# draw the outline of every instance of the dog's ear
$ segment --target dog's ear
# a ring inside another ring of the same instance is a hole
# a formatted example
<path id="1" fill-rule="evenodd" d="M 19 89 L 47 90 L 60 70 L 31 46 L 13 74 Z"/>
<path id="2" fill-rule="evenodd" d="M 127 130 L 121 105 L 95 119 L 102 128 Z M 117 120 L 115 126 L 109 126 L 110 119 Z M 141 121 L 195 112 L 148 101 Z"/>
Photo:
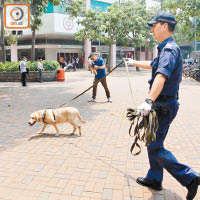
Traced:
<path id="1" fill-rule="evenodd" d="M 35 112 L 34 115 L 34 119 L 35 121 L 39 121 L 40 117 L 39 113 L 37 112 Z"/>

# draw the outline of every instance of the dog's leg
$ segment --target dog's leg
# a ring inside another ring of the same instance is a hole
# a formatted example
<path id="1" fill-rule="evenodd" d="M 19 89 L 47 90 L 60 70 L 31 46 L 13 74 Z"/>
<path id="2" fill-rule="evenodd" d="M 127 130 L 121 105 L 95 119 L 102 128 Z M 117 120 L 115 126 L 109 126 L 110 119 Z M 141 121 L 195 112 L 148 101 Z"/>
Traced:
<path id="1" fill-rule="evenodd" d="M 79 136 L 81 136 L 81 126 L 78 126 L 79 132 Z"/>
<path id="2" fill-rule="evenodd" d="M 77 125 L 75 123 L 71 122 L 69 122 L 73 127 L 73 132 L 69 135 L 73 135 L 77 129 Z"/>
<path id="3" fill-rule="evenodd" d="M 55 125 L 57 124 L 52 124 L 55 128 L 57 132 L 55 136 L 59 136 L 59 131 L 57 126 Z"/>
<path id="4" fill-rule="evenodd" d="M 73 128 L 73 135 L 77 129 L 77 127 L 74 123 Z"/>
<path id="5" fill-rule="evenodd" d="M 73 127 L 73 132 L 69 134 L 71 135 L 75 135 L 74 134 L 77 128 L 77 125 L 73 122 L 69 122 Z"/>
<path id="6" fill-rule="evenodd" d="M 44 123 L 43 127 L 39 134 L 41 134 L 45 129 L 47 125 L 48 124 Z"/>

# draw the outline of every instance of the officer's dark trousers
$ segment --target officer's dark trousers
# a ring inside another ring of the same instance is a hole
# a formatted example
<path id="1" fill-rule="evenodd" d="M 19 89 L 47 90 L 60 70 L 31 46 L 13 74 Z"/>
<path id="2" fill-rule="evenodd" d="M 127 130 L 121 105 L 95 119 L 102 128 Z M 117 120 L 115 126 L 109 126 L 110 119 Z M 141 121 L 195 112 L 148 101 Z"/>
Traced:
<path id="1" fill-rule="evenodd" d="M 162 116 L 158 115 L 159 128 L 156 134 L 156 142 L 152 142 L 147 149 L 148 150 L 148 154 L 150 166 L 150 168 L 147 174 L 146 178 L 153 181 L 162 182 L 163 178 L 163 169 L 165 169 L 184 186 L 190 184 L 193 179 L 197 176 L 197 173 L 189 167 L 185 165 L 178 162 L 171 152 L 165 149 L 163 144 L 169 128 L 171 122 L 172 122 L 176 115 L 178 110 L 179 105 L 177 101 L 177 100 L 174 99 L 169 101 L 170 108 L 170 114 L 166 116 Z M 176 136 L 174 136 L 174 139 L 176 139 Z"/>
<path id="2" fill-rule="evenodd" d="M 107 98 L 111 97 L 110 96 L 110 92 L 107 85 L 106 76 L 99 81 L 99 79 L 95 78 L 93 82 L 93 95 L 92 96 L 94 100 L 96 97 L 98 83 L 101 82 L 102 86 L 103 86 L 106 93 Z"/>
<path id="3" fill-rule="evenodd" d="M 27 80 L 26 76 L 26 72 L 24 72 L 21 74 L 21 78 L 22 86 L 26 86 L 26 78 Z"/>

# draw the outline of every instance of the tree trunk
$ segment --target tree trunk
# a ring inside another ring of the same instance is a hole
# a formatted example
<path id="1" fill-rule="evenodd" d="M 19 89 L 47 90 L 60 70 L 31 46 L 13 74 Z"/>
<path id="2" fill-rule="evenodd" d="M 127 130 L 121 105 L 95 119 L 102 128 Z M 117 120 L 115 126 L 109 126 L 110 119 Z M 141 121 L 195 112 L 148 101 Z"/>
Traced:
<path id="1" fill-rule="evenodd" d="M 135 55 L 136 53 L 136 60 L 140 60 L 140 51 L 138 51 L 138 48 L 134 48 L 136 49 Z M 136 67 L 136 71 L 139 71 L 139 69 L 140 68 Z"/>
<path id="2" fill-rule="evenodd" d="M 109 46 L 109 57 L 108 68 L 108 72 L 110 72 L 110 71 L 114 66 L 115 68 L 116 62 L 116 47 L 114 46 L 115 44 L 115 42 L 113 38 L 111 38 L 111 42 Z M 114 47 L 114 51 L 113 49 Z"/>
<path id="3" fill-rule="evenodd" d="M 17 43 L 13 44 L 10 45 L 11 57 L 11 62 L 17 62 L 18 60 L 18 56 L 17 47 Z"/>
<path id="4" fill-rule="evenodd" d="M 108 71 L 109 73 L 111 69 L 110 65 L 111 67 L 111 48 L 112 44 L 110 44 L 109 47 L 108 61 Z"/>
<path id="5" fill-rule="evenodd" d="M 116 65 L 116 44 L 112 44 L 111 47 L 111 53 L 110 60 L 111 58 L 110 62 L 111 60 L 110 66 L 110 70 L 112 70 Z"/>
<path id="6" fill-rule="evenodd" d="M 3 14 L 4 0 L 2 0 L 0 7 L 0 10 L 1 14 L 0 12 L 1 20 L 1 49 L 2 57 L 1 55 L 2 59 L 2 62 L 5 63 L 6 59 L 5 51 L 5 47 L 4 32 L 4 18 Z"/>
<path id="7" fill-rule="evenodd" d="M 33 29 L 32 32 L 32 54 L 31 59 L 33 63 L 35 60 L 35 31 L 37 30 Z"/>
<path id="8" fill-rule="evenodd" d="M 150 60 L 149 55 L 149 48 L 145 46 L 145 60 Z"/>

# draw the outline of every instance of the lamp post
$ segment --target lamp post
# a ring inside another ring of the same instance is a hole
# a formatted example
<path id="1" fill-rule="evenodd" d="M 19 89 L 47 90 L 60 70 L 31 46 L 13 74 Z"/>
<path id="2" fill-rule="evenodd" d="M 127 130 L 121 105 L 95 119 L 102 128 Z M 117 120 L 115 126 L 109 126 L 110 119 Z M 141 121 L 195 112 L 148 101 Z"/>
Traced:
<path id="1" fill-rule="evenodd" d="M 161 0 L 161 13 L 163 9 L 163 0 Z"/>
<path id="2" fill-rule="evenodd" d="M 197 49 L 196 38 L 196 16 L 194 16 L 194 29 L 195 33 L 194 42 L 194 51 L 198 50 Z"/>

